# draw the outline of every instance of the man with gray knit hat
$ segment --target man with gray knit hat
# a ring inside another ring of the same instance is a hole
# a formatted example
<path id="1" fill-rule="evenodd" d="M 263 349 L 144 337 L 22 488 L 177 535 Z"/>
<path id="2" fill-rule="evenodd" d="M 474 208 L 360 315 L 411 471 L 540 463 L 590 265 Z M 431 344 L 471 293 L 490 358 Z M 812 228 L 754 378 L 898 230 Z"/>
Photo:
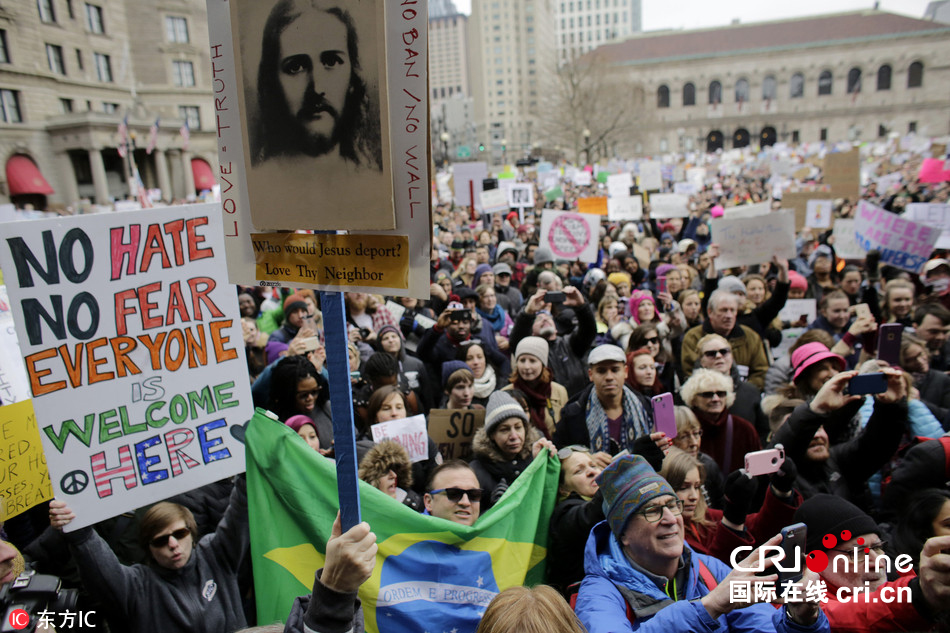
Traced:
<path id="1" fill-rule="evenodd" d="M 792 633 L 829 631 L 829 623 L 816 604 L 805 602 L 790 603 L 783 609 L 776 609 L 751 592 L 744 601 L 735 598 L 731 589 L 734 583 L 750 584 L 756 580 L 775 580 L 777 576 L 757 577 L 755 570 L 764 554 L 757 549 L 734 571 L 716 558 L 694 552 L 684 541 L 683 504 L 670 485 L 653 470 L 644 458 L 638 455 L 626 455 L 615 460 L 597 477 L 606 519 L 592 529 L 585 551 L 585 578 L 580 587 L 575 611 L 589 633 L 612 633 L 617 631 L 646 630 L 673 633 L 681 631 L 776 631 Z M 765 544 L 776 545 L 782 537 L 776 535 Z"/>
<path id="2" fill-rule="evenodd" d="M 919 576 L 913 572 L 909 556 L 898 556 L 892 561 L 886 560 L 882 531 L 873 519 L 856 506 L 840 496 L 818 493 L 806 500 L 795 513 L 794 520 L 807 525 L 807 553 L 820 552 L 827 556 L 828 565 L 818 574 L 826 584 L 828 602 L 822 606 L 834 630 L 879 633 L 894 631 L 920 631 L 933 629 L 936 615 L 950 610 L 950 555 L 943 553 L 950 548 L 950 536 L 933 537 L 926 542 L 920 555 Z M 887 581 L 886 570 L 902 573 L 896 580 Z"/>

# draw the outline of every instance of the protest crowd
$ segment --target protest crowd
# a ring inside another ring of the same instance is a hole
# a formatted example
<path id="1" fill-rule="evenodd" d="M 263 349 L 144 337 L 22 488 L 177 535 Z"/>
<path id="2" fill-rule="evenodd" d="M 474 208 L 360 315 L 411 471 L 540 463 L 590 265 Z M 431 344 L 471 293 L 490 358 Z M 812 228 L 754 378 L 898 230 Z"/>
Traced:
<path id="1" fill-rule="evenodd" d="M 344 293 L 359 478 L 388 496 L 363 496 L 363 503 L 404 505 L 437 520 L 475 527 L 536 459 L 560 462 L 559 487 L 547 537 L 546 586 L 506 588 L 470 621 L 468 631 L 756 631 L 950 631 L 950 258 L 938 240 L 918 270 L 899 267 L 900 248 L 841 253 L 832 226 L 839 220 L 855 220 L 861 203 L 902 217 L 910 203 L 947 203 L 950 183 L 920 181 L 921 155 L 890 147 L 887 153 L 863 154 L 860 199 L 833 196 L 831 223 L 796 222 L 793 253 L 774 254 L 757 263 L 721 265 L 734 245 L 719 240 L 713 225 L 743 206 L 765 203 L 775 213 L 790 191 L 824 191 L 818 151 L 789 148 L 770 152 L 737 151 L 681 158 L 663 173 L 661 191 L 672 191 L 687 169 L 702 168 L 701 184 L 679 188 L 688 201 L 681 213 L 657 218 L 646 190 L 639 219 L 600 218 L 595 261 L 563 260 L 541 236 L 544 211 L 574 210 L 583 199 L 607 196 L 599 172 L 638 172 L 637 162 L 614 161 L 599 168 L 533 164 L 509 175 L 532 188 L 534 205 L 486 213 L 454 200 L 444 179 L 434 208 L 429 300 Z M 64 501 L 52 501 L 7 522 L 0 561 L 7 583 L 24 564 L 81 589 L 80 603 L 98 612 L 98 630 L 234 632 L 257 620 L 251 574 L 247 481 L 240 475 L 93 526 L 64 533 L 73 512 Z M 335 458 L 326 339 L 319 298 L 311 289 L 237 288 L 253 402 L 298 435 L 321 461 Z M 356 591 L 374 572 L 377 539 L 367 522 L 343 532 L 337 519 L 310 596 L 300 596 L 282 622 L 254 630 L 333 633 L 364 630 L 364 613 Z M 735 594 L 734 585 L 778 578 L 753 571 L 781 541 L 781 529 L 800 522 L 808 527 L 802 552 L 861 554 L 851 567 L 804 571 L 803 583 L 820 584 L 828 601 L 787 601 L 766 593 Z M 374 441 L 373 426 L 441 410 L 473 410 L 484 420 L 462 454 L 443 459 L 438 441 L 429 436 L 427 458 L 413 461 L 407 448 L 392 440 Z M 778 447 L 784 456 L 778 467 L 757 476 L 746 469 L 748 454 Z M 902 570 L 876 563 L 903 555 L 912 561 Z M 417 621 L 413 630 L 442 630 L 438 622 Z M 863 588 L 848 601 L 839 589 Z M 885 600 L 905 587 L 905 601 Z"/>

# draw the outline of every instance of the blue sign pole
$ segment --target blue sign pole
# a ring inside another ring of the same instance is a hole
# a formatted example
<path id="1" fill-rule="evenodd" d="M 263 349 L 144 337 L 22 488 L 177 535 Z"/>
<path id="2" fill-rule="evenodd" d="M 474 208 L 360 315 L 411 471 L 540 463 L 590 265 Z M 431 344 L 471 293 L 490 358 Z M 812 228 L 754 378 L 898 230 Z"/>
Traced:
<path id="1" fill-rule="evenodd" d="M 348 340 L 343 293 L 320 291 L 321 308 L 323 312 L 330 388 L 330 400 L 333 423 L 334 447 L 342 528 L 344 532 L 361 522 L 360 503 L 358 484 L 355 430 L 349 361 Z"/>

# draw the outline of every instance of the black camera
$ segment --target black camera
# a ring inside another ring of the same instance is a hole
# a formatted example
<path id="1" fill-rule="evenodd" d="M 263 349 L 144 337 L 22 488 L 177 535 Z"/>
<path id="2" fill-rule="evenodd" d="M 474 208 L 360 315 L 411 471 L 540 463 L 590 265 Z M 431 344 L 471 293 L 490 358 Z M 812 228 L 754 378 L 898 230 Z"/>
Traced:
<path id="1" fill-rule="evenodd" d="M 3 619 L 0 623 L 0 633 L 19 631 L 30 633 L 35 631 L 38 620 L 37 614 L 43 611 L 56 613 L 75 609 L 78 593 L 76 589 L 62 589 L 60 577 L 38 574 L 33 571 L 26 571 L 10 582 L 0 586 L 0 610 L 3 614 Z M 29 617 L 29 624 L 23 628 L 14 628 L 11 619 L 11 613 L 19 610 L 25 611 Z"/>

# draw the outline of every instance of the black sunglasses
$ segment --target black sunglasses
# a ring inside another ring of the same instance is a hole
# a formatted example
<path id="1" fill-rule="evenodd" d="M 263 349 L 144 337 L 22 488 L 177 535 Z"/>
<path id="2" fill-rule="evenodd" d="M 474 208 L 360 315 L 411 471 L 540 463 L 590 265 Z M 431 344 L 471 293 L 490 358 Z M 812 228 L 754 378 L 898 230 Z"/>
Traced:
<path id="1" fill-rule="evenodd" d="M 184 527 L 164 535 L 156 537 L 149 542 L 150 546 L 157 548 L 165 547 L 168 543 L 171 536 L 172 537 L 179 541 L 190 535 L 190 530 L 186 527 Z"/>
<path id="2" fill-rule="evenodd" d="M 724 357 L 731 353 L 731 348 L 724 348 L 722 349 L 712 350 L 708 350 L 703 352 L 704 356 L 711 359 L 716 357 L 720 355 Z"/>
<path id="3" fill-rule="evenodd" d="M 655 337 L 645 338 L 644 340 L 644 344 L 658 344 L 660 340 L 658 336 L 653 336 Z"/>
<path id="4" fill-rule="evenodd" d="M 450 502 L 457 503 L 461 501 L 463 497 L 467 495 L 471 503 L 475 503 L 479 502 L 482 496 L 482 489 L 466 489 L 454 487 L 432 490 L 428 494 L 435 495 L 444 492 Z"/>
<path id="5" fill-rule="evenodd" d="M 710 399 L 714 396 L 718 396 L 720 399 L 724 399 L 729 393 L 725 391 L 710 391 L 708 392 L 702 392 L 695 394 L 701 397 L 706 399 Z"/>

